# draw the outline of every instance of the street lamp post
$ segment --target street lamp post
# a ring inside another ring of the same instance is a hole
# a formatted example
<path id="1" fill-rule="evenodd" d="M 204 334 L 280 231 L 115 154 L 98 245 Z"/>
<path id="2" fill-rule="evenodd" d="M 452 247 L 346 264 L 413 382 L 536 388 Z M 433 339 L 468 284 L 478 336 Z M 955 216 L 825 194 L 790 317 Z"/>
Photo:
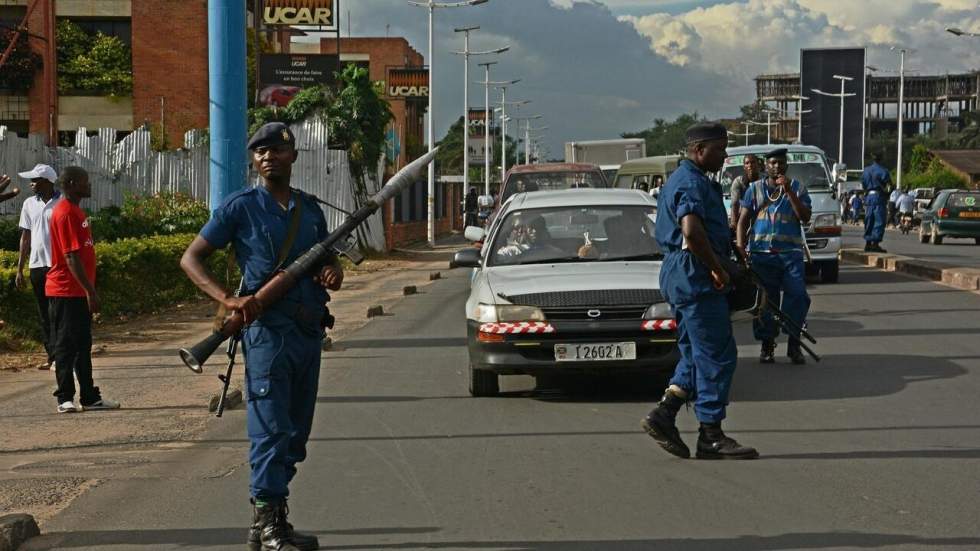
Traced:
<path id="1" fill-rule="evenodd" d="M 854 78 L 840 75 L 834 75 L 833 78 L 841 80 L 841 92 L 838 94 L 827 93 L 815 88 L 811 91 L 824 96 L 840 98 L 840 118 L 839 141 L 839 148 L 838 163 L 844 163 L 843 154 L 844 122 L 844 102 L 846 97 L 856 96 L 856 93 L 845 93 L 845 84 Z"/>
<path id="2" fill-rule="evenodd" d="M 506 94 L 507 88 L 511 85 L 517 84 L 522 79 L 517 79 L 515 80 L 507 81 L 497 86 L 501 90 L 502 96 L 501 105 L 502 103 L 501 116 L 501 135 L 502 143 L 501 150 L 502 154 L 501 167 L 501 182 L 505 177 L 507 168 L 506 149 L 506 139 L 507 135 L 506 130 L 506 122 L 507 118 L 506 113 L 506 105 L 507 107 Z"/>
<path id="3" fill-rule="evenodd" d="M 812 112 L 812 110 L 802 110 L 802 101 L 811 99 L 810 98 L 802 95 L 797 95 L 793 98 L 797 100 L 798 135 L 797 138 L 798 142 L 802 144 L 803 114 Z"/>
<path id="4" fill-rule="evenodd" d="M 519 122 L 523 120 L 525 124 L 524 140 L 525 142 L 525 164 L 530 164 L 530 157 L 529 136 L 530 130 L 531 120 L 537 120 L 544 117 L 541 115 L 534 115 L 532 116 L 521 117 L 517 119 Z M 520 131 L 520 128 L 517 129 Z"/>
<path id="5" fill-rule="evenodd" d="M 464 190 L 469 190 L 469 94 L 468 90 L 469 80 L 468 72 L 469 66 L 469 57 L 503 53 L 509 49 L 509 46 L 480 52 L 471 52 L 469 49 L 469 42 L 470 32 L 481 28 L 477 26 L 453 29 L 456 32 L 460 32 L 464 33 L 464 50 L 452 53 L 464 56 L 464 100 L 463 123 L 463 168 Z"/>
<path id="6" fill-rule="evenodd" d="M 964 31 L 958 28 L 953 27 L 951 28 L 946 28 L 945 30 L 950 33 L 956 36 L 960 37 L 964 36 L 976 38 L 980 37 L 980 33 Z"/>
<path id="7" fill-rule="evenodd" d="M 897 138 L 898 138 L 897 151 L 896 187 L 901 190 L 902 176 L 902 166 L 904 119 L 904 79 L 905 59 L 906 49 L 900 49 L 899 90 L 898 119 Z"/>
<path id="8" fill-rule="evenodd" d="M 483 4 L 490 0 L 467 0 L 458 2 L 440 3 L 430 0 L 424 2 L 408 0 L 410 5 L 427 8 L 428 12 L 428 47 L 427 58 L 429 66 L 428 114 L 427 135 L 429 154 L 434 150 L 434 112 L 433 108 L 434 100 L 435 81 L 433 49 L 434 17 L 434 11 L 438 8 L 448 8 L 472 6 Z M 427 204 L 427 240 L 430 247 L 435 247 L 435 211 L 434 206 L 435 184 L 435 163 L 429 163 L 428 167 Z"/>
<path id="9" fill-rule="evenodd" d="M 485 68 L 485 79 L 482 84 L 485 84 L 485 117 L 484 140 L 485 162 L 485 170 L 484 174 L 485 182 L 485 195 L 490 195 L 490 166 L 491 164 L 490 133 L 492 125 L 490 101 L 489 98 L 489 90 L 492 83 L 489 79 L 491 66 L 497 64 L 497 62 L 486 62 L 479 65 Z"/>

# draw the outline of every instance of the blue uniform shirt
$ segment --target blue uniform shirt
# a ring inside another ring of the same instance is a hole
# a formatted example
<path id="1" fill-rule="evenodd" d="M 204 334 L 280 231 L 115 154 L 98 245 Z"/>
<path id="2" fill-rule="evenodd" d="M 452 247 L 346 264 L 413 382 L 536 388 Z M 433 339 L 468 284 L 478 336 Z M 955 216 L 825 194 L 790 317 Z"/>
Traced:
<path id="1" fill-rule="evenodd" d="M 801 228 L 801 223 L 793 209 L 791 203 L 784 193 L 779 192 L 777 187 L 769 184 L 765 178 L 751 184 L 742 198 L 742 207 L 749 210 L 755 218 L 752 228 L 752 236 L 747 248 L 751 252 L 771 252 L 775 253 L 793 250 L 802 250 L 804 243 Z M 805 206 L 809 208 L 813 205 L 805 186 L 793 178 L 790 186 Z"/>
<path id="2" fill-rule="evenodd" d="M 245 294 L 255 293 L 276 269 L 280 249 L 284 243 L 288 232 L 289 220 L 298 200 L 303 201 L 299 227 L 283 268 L 328 235 L 325 218 L 317 203 L 306 194 L 294 190 L 290 199 L 287 213 L 263 185 L 230 194 L 199 233 L 214 248 L 223 248 L 230 243 L 234 244 L 236 261 L 244 277 Z M 327 294 L 325 289 L 313 280 L 312 276 L 303 279 L 279 302 L 264 313 L 258 322 L 268 326 L 286 330 L 294 323 L 304 328 L 319 331 L 318 323 L 326 308 Z M 302 307 L 302 315 L 297 315 L 297 307 Z"/>
<path id="3" fill-rule="evenodd" d="M 712 181 L 691 160 L 683 160 L 677 170 L 673 172 L 659 194 L 655 234 L 656 240 L 666 255 L 661 272 L 661 288 L 671 303 L 675 305 L 691 301 L 705 293 L 717 293 L 712 284 L 707 268 L 690 253 L 683 249 L 683 237 L 679 221 L 685 216 L 691 214 L 698 216 L 704 225 L 710 245 L 716 254 L 724 258 L 730 257 L 731 235 L 721 187 L 718 183 Z"/>
<path id="4" fill-rule="evenodd" d="M 864 169 L 862 176 L 862 186 L 865 192 L 875 190 L 879 192 L 883 192 L 886 186 L 891 183 L 890 174 L 883 166 L 876 162 Z"/>

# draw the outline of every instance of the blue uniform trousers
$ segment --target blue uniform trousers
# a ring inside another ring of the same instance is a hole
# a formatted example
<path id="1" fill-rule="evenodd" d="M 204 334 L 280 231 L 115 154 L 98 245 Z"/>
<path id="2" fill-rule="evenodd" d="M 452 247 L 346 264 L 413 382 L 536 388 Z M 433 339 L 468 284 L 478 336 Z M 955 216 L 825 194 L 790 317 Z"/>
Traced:
<path id="1" fill-rule="evenodd" d="M 887 215 L 887 206 L 884 198 L 882 192 L 868 194 L 865 203 L 865 233 L 864 238 L 866 242 L 880 242 L 883 240 Z"/>
<path id="2" fill-rule="evenodd" d="M 728 304 L 726 296 L 719 293 L 703 294 L 695 300 L 672 306 L 678 326 L 678 344 L 681 357 L 670 383 L 681 387 L 692 397 L 696 416 L 701 423 L 719 423 L 725 418 L 731 384 L 737 361 L 737 351 L 732 329 Z"/>
<path id="3" fill-rule="evenodd" d="M 321 337 L 309 335 L 296 329 L 267 327 L 258 322 L 248 327 L 243 338 L 243 349 L 246 357 L 247 417 L 247 431 L 250 441 L 249 460 L 251 468 L 250 490 L 252 497 L 269 502 L 275 502 L 288 496 L 288 485 L 296 472 L 296 464 L 306 458 L 306 445 L 311 429 L 316 402 L 320 365 Z"/>
<path id="4" fill-rule="evenodd" d="M 781 309 L 800 328 L 806 317 L 811 301 L 806 290 L 805 279 L 804 254 L 799 249 L 777 253 L 751 253 L 751 265 L 759 277 L 771 301 Z M 775 340 L 780 328 L 772 315 L 767 312 L 753 321 L 753 332 L 757 340 Z M 799 332 L 790 333 L 783 330 L 792 339 L 799 340 Z"/>

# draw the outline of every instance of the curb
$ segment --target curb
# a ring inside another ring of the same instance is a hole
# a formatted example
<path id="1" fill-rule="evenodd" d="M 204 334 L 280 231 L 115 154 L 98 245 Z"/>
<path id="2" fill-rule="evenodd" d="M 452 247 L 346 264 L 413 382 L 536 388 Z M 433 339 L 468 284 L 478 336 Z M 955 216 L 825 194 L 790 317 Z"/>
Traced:
<path id="1" fill-rule="evenodd" d="M 882 270 L 902 273 L 922 279 L 944 283 L 950 286 L 969 291 L 980 291 L 980 269 L 952 265 L 921 260 L 906 256 L 884 253 L 863 252 L 857 249 L 843 249 L 841 253 L 841 259 L 845 262 L 877 268 Z"/>
<path id="2" fill-rule="evenodd" d="M 0 551 L 15 551 L 22 543 L 31 538 L 40 535 L 38 526 L 34 518 L 28 514 L 19 513 L 0 516 Z"/>

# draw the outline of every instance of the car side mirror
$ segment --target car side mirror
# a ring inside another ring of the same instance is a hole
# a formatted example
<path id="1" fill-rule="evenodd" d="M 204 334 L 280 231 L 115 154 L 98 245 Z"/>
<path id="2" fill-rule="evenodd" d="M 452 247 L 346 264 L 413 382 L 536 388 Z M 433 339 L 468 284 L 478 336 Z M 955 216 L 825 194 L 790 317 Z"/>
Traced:
<path id="1" fill-rule="evenodd" d="M 467 226 L 464 231 L 464 236 L 466 240 L 473 242 L 480 242 L 484 240 L 486 233 L 484 229 L 476 226 Z"/>
<path id="2" fill-rule="evenodd" d="M 481 208 L 489 208 L 493 206 L 494 202 L 493 196 L 489 195 L 482 195 L 478 197 L 478 206 Z"/>
<path id="3" fill-rule="evenodd" d="M 481 256 L 480 250 L 475 248 L 465 248 L 455 253 L 452 261 L 450 265 L 451 268 L 459 267 L 472 268 L 477 268 L 480 266 Z"/>
<path id="4" fill-rule="evenodd" d="M 832 170 L 832 176 L 835 182 L 839 182 L 846 181 L 847 164 L 843 163 L 834 163 Z"/>

